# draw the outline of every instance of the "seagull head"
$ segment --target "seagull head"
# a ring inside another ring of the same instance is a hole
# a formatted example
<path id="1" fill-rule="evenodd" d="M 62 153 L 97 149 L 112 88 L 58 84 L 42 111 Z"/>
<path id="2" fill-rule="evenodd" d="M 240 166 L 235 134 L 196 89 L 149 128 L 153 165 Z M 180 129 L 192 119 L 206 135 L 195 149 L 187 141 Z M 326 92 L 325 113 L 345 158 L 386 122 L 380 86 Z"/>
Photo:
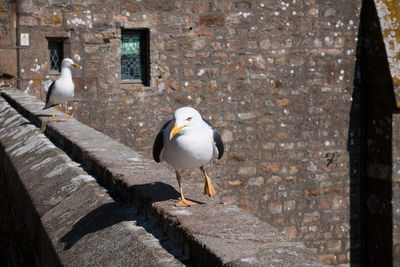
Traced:
<path id="1" fill-rule="evenodd" d="M 78 66 L 77 64 L 73 62 L 73 60 L 69 58 L 64 58 L 66 59 L 63 59 L 61 64 L 61 68 L 66 68 L 64 67 L 71 68 L 71 66 L 75 67 L 79 67 Z"/>
<path id="2" fill-rule="evenodd" d="M 184 133 L 191 130 L 192 129 L 202 121 L 202 118 L 199 112 L 195 109 L 191 107 L 184 107 L 177 109 L 174 114 L 174 121 L 175 123 L 170 133 L 169 139 L 171 140 L 176 134 L 180 132 Z"/>

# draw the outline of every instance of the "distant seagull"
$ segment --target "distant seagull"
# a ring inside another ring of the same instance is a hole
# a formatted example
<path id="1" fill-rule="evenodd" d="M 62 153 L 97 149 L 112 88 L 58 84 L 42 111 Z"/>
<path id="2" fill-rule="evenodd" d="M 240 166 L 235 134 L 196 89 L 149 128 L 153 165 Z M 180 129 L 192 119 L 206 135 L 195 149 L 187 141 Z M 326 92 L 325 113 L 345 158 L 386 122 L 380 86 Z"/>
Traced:
<path id="1" fill-rule="evenodd" d="M 46 97 L 46 103 L 44 109 L 48 108 L 53 107 L 53 116 L 50 118 L 56 118 L 55 113 L 55 106 L 59 104 L 65 104 L 65 118 L 70 118 L 72 117 L 67 115 L 67 103 L 74 95 L 74 84 L 72 80 L 71 66 L 78 67 L 78 65 L 74 63 L 72 59 L 68 58 L 62 59 L 61 67 L 61 71 L 60 75 L 57 80 L 52 83 L 49 88 Z"/>
<path id="2" fill-rule="evenodd" d="M 178 170 L 187 170 L 194 169 L 199 167 L 205 178 L 204 194 L 211 196 L 215 196 L 215 191 L 212 185 L 211 180 L 204 170 L 204 164 L 208 163 L 215 156 L 219 159 L 222 157 L 224 150 L 223 142 L 219 133 L 208 121 L 202 118 L 200 114 L 196 109 L 189 107 L 183 107 L 175 111 L 173 119 L 165 123 L 155 139 L 153 147 L 153 157 L 156 162 L 160 162 L 164 160 L 169 164 L 175 168 L 181 196 L 181 200 L 175 206 L 190 206 L 198 204 L 191 201 L 186 200 L 183 195 L 181 183 L 181 177 Z"/>

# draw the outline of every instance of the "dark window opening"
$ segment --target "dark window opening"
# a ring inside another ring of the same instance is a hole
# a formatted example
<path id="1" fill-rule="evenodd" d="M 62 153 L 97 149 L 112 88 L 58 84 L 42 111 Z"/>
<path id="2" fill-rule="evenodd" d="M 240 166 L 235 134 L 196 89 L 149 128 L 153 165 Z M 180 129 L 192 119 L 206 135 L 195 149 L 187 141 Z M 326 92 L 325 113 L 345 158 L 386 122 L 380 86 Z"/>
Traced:
<path id="1" fill-rule="evenodd" d="M 145 85 L 149 85 L 150 81 L 149 80 L 149 29 L 141 29 L 137 30 L 121 30 L 121 79 L 126 80 L 139 80 Z"/>
<path id="2" fill-rule="evenodd" d="M 61 67 L 61 63 L 64 57 L 64 40 L 53 38 L 48 38 L 48 45 L 50 60 L 50 70 L 60 71 Z"/>

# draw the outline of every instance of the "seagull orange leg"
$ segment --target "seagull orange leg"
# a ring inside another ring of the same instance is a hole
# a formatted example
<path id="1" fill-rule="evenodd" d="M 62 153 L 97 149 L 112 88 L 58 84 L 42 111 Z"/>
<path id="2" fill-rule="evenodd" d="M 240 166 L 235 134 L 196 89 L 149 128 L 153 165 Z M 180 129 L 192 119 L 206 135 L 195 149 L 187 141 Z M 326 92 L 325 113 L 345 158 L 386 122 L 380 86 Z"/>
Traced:
<path id="1" fill-rule="evenodd" d="M 49 118 L 56 118 L 55 113 L 55 106 L 53 106 L 53 115 Z"/>
<path id="2" fill-rule="evenodd" d="M 210 196 L 215 196 L 216 194 L 215 190 L 211 182 L 211 180 L 209 176 L 206 173 L 204 169 L 204 166 L 201 166 L 200 169 L 202 172 L 205 178 L 204 194 L 208 194 Z"/>
<path id="3" fill-rule="evenodd" d="M 67 114 L 67 104 L 65 104 L 65 114 L 64 118 L 73 118 Z"/>
<path id="4" fill-rule="evenodd" d="M 197 203 L 187 200 L 184 198 L 182 189 L 181 184 L 181 177 L 177 170 L 176 172 L 176 176 L 178 183 L 181 196 L 181 201 L 180 201 L 174 205 L 178 207 L 187 207 L 195 205 L 197 205 Z"/>

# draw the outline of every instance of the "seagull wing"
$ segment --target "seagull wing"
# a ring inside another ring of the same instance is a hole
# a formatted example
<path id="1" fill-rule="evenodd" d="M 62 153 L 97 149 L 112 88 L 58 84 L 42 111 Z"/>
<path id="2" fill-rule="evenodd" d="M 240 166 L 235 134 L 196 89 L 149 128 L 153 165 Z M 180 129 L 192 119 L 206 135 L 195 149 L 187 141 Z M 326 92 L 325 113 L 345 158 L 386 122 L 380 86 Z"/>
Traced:
<path id="1" fill-rule="evenodd" d="M 163 150 L 164 146 L 164 136 L 166 129 L 168 126 L 173 120 L 172 118 L 171 120 L 167 121 L 160 130 L 155 139 L 153 146 L 153 157 L 155 161 L 159 163 L 161 160 L 160 158 L 162 150 Z"/>
<path id="2" fill-rule="evenodd" d="M 55 81 L 53 81 L 48 90 L 46 97 L 46 103 L 44 108 L 42 109 L 46 109 L 51 107 L 55 105 L 54 104 L 50 104 L 49 102 L 50 96 L 51 95 L 53 90 L 55 87 Z"/>
<path id="3" fill-rule="evenodd" d="M 218 153 L 218 157 L 216 158 L 220 159 L 223 155 L 224 151 L 224 146 L 222 140 L 222 139 L 218 130 L 213 127 L 209 121 L 203 118 L 204 122 L 206 122 L 211 128 L 213 132 L 214 148 L 216 148 L 216 149 Z"/>

